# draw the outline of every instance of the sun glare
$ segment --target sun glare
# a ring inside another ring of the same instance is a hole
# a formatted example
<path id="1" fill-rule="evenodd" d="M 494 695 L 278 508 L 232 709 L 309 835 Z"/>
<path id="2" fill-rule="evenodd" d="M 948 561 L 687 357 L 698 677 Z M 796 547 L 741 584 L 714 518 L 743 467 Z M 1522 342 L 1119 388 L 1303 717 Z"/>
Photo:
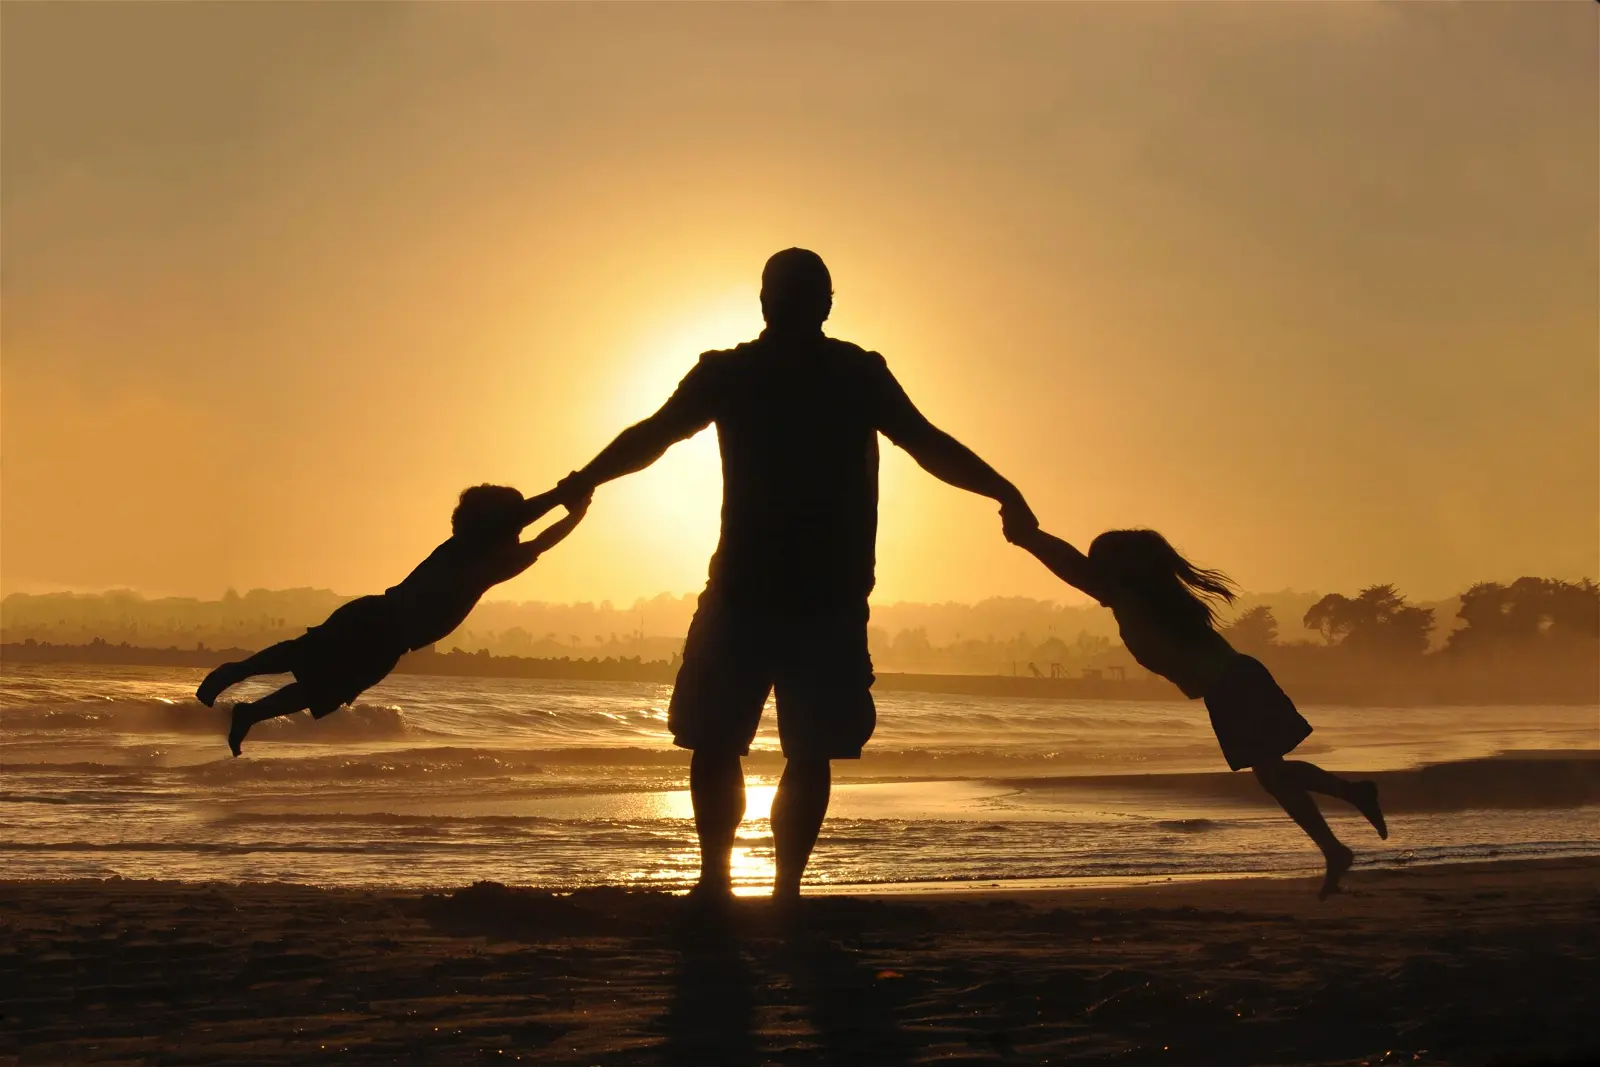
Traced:
<path id="1" fill-rule="evenodd" d="M 760 896 L 770 892 L 775 869 L 770 839 L 770 817 L 776 784 L 746 786 L 746 814 L 740 825 L 730 859 L 731 872 L 735 883 L 735 894 L 741 896 Z M 692 800 L 688 790 L 660 794 L 659 818 L 689 820 L 693 818 Z M 698 858 L 685 852 L 680 860 L 675 858 L 686 877 Z M 642 872 L 637 877 L 648 877 Z"/>
<path id="2" fill-rule="evenodd" d="M 629 358 L 620 369 L 612 403 L 604 406 L 603 417 L 611 433 L 650 414 L 664 403 L 704 350 L 730 347 L 756 336 L 763 326 L 756 294 L 744 288 L 700 301 L 693 311 L 672 315 L 642 330 Z M 617 506 L 637 530 L 649 531 L 655 551 L 682 556 L 673 569 L 700 574 L 716 543 L 721 489 L 721 478 L 714 430 L 674 447 L 648 471 L 618 482 L 612 489 Z"/>

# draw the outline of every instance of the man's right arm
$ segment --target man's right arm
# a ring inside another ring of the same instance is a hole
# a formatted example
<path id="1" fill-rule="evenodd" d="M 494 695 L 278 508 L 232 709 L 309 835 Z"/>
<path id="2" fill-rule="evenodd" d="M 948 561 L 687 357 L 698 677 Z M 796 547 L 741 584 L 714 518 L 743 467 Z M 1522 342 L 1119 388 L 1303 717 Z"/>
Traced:
<path id="1" fill-rule="evenodd" d="M 703 359 L 683 380 L 673 395 L 656 413 L 624 430 L 581 470 L 572 473 L 558 484 L 556 491 L 562 503 L 570 504 L 591 494 L 598 485 L 644 469 L 659 459 L 671 445 L 692 436 L 711 423 L 713 415 L 709 397 L 708 368 Z"/>

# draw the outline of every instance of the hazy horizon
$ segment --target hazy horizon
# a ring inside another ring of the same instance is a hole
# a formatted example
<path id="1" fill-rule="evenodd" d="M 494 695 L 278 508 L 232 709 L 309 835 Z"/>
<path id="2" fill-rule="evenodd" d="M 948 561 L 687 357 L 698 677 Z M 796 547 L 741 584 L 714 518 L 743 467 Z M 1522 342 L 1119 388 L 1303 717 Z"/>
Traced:
<path id="1" fill-rule="evenodd" d="M 1391 581 L 1416 601 L 1446 597 L 1481 579 L 1600 576 L 1600 160 L 1596 5 L 480 5 L 4 5 L 2 44 L 4 362 L 0 375 L 0 592 L 126 586 L 180 595 L 296 586 L 372 593 L 396 582 L 444 536 L 457 490 L 488 479 L 539 492 L 661 402 L 703 348 L 730 346 L 758 332 L 757 279 L 764 257 L 787 244 L 816 248 L 833 268 L 837 298 L 830 333 L 881 351 L 921 408 L 1020 485 L 1048 529 L 1079 542 L 1107 526 L 1150 525 L 1249 588 L 1345 591 Z M 717 532 L 716 442 L 708 431 L 645 472 L 602 490 L 575 536 L 493 600 L 614 601 L 700 587 Z M 877 600 L 933 603 L 1012 595 L 1082 602 L 1002 539 L 992 505 L 935 483 L 896 449 L 885 448 Z"/>

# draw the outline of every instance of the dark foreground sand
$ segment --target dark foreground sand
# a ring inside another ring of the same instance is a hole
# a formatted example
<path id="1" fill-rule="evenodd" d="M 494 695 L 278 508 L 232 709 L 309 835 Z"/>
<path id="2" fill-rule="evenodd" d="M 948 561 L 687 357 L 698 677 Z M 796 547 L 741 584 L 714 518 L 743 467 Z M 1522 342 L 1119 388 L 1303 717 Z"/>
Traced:
<path id="1" fill-rule="evenodd" d="M 1141 1064 L 1578 1063 L 1600 1060 L 1600 860 L 1355 872 L 1347 895 L 1319 905 L 1309 880 L 1236 880 L 1129 888 L 891 898 L 818 898 L 788 936 L 761 901 L 740 903 L 731 936 L 718 937 L 687 922 L 679 899 L 601 890 L 566 897 L 485 886 L 441 896 L 261 885 L 190 885 L 126 882 L 0 884 L 0 1063 L 355 1063 L 746 1064 L 1057 1063 L 1082 1059 Z"/>

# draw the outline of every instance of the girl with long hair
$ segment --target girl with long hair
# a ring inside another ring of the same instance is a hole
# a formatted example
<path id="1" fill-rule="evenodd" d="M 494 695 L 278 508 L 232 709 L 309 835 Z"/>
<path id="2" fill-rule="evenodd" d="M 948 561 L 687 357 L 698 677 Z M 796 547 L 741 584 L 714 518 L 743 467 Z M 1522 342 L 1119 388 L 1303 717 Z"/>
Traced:
<path id="1" fill-rule="evenodd" d="M 1067 542 L 1035 528 L 1007 533 L 1055 574 L 1113 611 L 1125 646 L 1141 666 L 1173 682 L 1189 699 L 1203 699 L 1222 752 L 1232 770 L 1250 767 L 1261 784 L 1322 851 L 1327 866 L 1320 897 L 1338 892 L 1340 880 L 1353 862 L 1353 853 L 1333 834 L 1311 794 L 1334 796 L 1355 806 L 1383 839 L 1388 835 L 1374 782 L 1346 780 L 1309 762 L 1283 758 L 1312 733 L 1312 728 L 1260 661 L 1235 650 L 1216 628 L 1216 606 L 1235 600 L 1234 586 L 1225 574 L 1191 564 L 1158 532 L 1142 529 L 1112 530 L 1095 537 L 1086 555 Z"/>

